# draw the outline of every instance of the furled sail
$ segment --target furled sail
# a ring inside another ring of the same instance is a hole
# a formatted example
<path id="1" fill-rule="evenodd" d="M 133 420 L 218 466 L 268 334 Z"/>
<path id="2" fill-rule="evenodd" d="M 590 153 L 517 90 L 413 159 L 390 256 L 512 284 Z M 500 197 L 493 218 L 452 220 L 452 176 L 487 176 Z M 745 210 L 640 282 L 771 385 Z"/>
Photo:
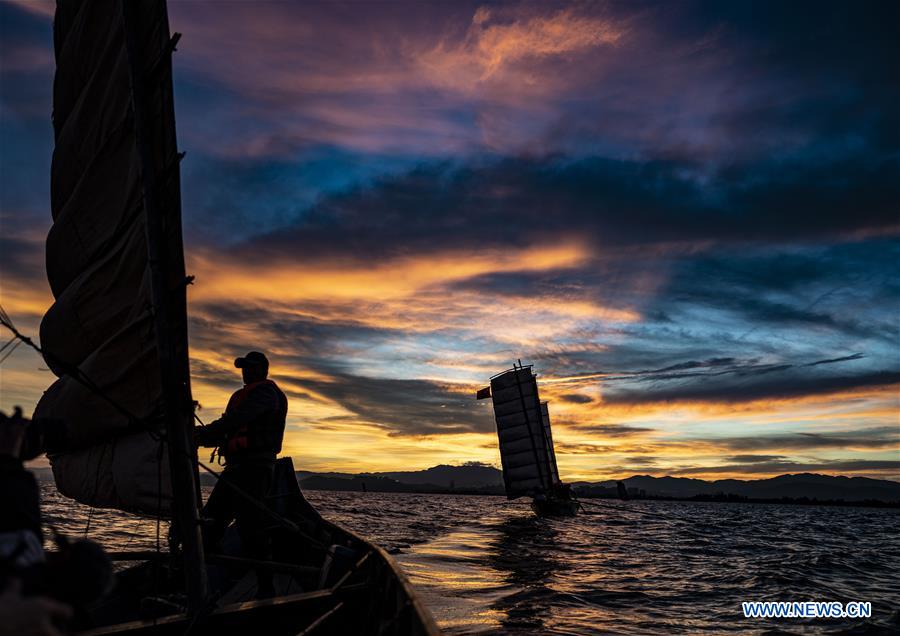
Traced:
<path id="1" fill-rule="evenodd" d="M 498 434 L 504 482 L 508 499 L 546 493 L 559 481 L 555 457 L 549 432 L 549 417 L 545 404 L 541 403 L 535 376 L 531 366 L 514 368 L 491 378 L 491 394 Z"/>
<path id="2" fill-rule="evenodd" d="M 162 415 L 161 365 L 154 325 L 145 205 L 149 175 L 154 175 L 152 193 L 162 226 L 158 249 L 167 297 L 169 331 L 177 361 L 173 366 L 189 400 L 184 262 L 181 233 L 180 191 L 170 59 L 173 47 L 164 0 L 130 0 L 127 9 L 123 0 L 58 0 L 54 31 L 56 62 L 53 121 L 56 142 L 52 161 L 51 190 L 52 225 L 46 244 L 47 275 L 55 301 L 42 320 L 40 335 L 47 364 L 59 378 L 41 398 L 34 416 L 63 420 L 68 434 L 62 450 L 49 456 L 59 492 L 86 504 L 155 514 L 168 512 L 172 497 L 165 444 L 161 441 Z M 143 135 L 135 128 L 135 95 L 140 96 L 139 112 L 145 113 Z"/>

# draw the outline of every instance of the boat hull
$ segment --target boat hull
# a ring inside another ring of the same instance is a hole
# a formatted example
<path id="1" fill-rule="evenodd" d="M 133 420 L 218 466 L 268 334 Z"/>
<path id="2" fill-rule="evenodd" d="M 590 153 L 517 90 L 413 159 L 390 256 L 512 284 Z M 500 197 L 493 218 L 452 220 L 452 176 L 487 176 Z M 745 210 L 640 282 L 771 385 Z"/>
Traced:
<path id="1" fill-rule="evenodd" d="M 538 517 L 569 517 L 576 516 L 580 507 L 578 501 L 570 499 L 534 499 L 531 503 L 532 509 Z"/>
<path id="2" fill-rule="evenodd" d="M 256 562 L 234 555 L 211 555 L 208 561 L 209 578 L 219 600 L 206 611 L 194 617 L 177 610 L 161 610 L 158 603 L 148 610 L 148 599 L 178 599 L 181 576 L 177 560 L 162 553 L 157 560 L 140 563 L 120 573 L 116 593 L 91 610 L 92 627 L 76 632 L 84 636 L 194 633 L 292 635 L 305 633 L 410 636 L 438 636 L 441 631 L 393 559 L 381 548 L 351 532 L 322 518 L 301 493 L 290 458 L 282 458 L 276 463 L 275 486 L 267 504 L 294 528 L 283 526 L 272 531 L 273 562 L 266 562 L 275 573 L 279 594 L 271 599 L 256 600 L 255 573 Z"/>

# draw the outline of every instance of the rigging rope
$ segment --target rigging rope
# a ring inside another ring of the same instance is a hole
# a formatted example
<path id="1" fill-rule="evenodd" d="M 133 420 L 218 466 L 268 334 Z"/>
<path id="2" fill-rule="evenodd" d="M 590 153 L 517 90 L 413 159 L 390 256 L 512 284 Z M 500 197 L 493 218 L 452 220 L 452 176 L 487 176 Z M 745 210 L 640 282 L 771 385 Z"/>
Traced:
<path id="1" fill-rule="evenodd" d="M 648 511 L 622 506 L 617 506 L 613 504 L 607 504 L 594 501 L 593 500 L 589 501 L 578 500 L 583 512 L 586 514 L 596 514 L 584 510 L 584 504 L 592 505 L 621 511 L 632 512 L 649 516 L 657 517 L 665 520 L 672 521 L 677 520 L 677 518 L 661 513 Z"/>
<path id="2" fill-rule="evenodd" d="M 14 335 L 10 340 L 5 343 L 1 348 L 0 346 L 0 353 L 6 349 L 11 344 L 15 342 L 20 342 Z"/>
<path id="3" fill-rule="evenodd" d="M 123 406 L 103 392 L 98 386 L 75 365 L 70 364 L 38 346 L 28 337 L 18 331 L 6 311 L 0 306 L 0 323 L 10 331 L 15 338 L 29 346 L 47 360 L 51 360 L 77 382 L 111 405 L 122 415 L 128 419 L 129 423 L 135 425 L 145 422 L 131 413 Z M 0 364 L 5 360 L 7 356 L 0 360 Z"/>
<path id="4" fill-rule="evenodd" d="M 5 360 L 11 356 L 13 352 L 17 349 L 21 342 L 22 341 L 18 340 L 13 345 L 0 360 L 1 365 Z"/>

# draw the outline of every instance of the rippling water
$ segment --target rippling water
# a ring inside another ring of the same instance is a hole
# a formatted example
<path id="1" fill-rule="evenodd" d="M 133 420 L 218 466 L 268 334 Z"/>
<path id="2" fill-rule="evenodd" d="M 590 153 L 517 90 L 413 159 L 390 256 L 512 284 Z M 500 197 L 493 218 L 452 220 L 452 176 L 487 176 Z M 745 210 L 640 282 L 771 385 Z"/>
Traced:
<path id="1" fill-rule="evenodd" d="M 305 495 L 328 518 L 400 553 L 395 556 L 447 633 L 541 633 L 564 634 L 605 633 L 637 634 L 735 631 L 757 633 L 900 633 L 900 514 L 894 510 L 737 504 L 666 502 L 629 502 L 623 506 L 652 514 L 597 508 L 597 514 L 557 520 L 537 519 L 524 502 L 509 502 L 499 497 L 328 492 L 310 491 Z M 872 620 L 744 620 L 740 604 L 743 600 L 785 600 L 872 601 L 874 616 Z M 156 522 L 96 510 L 91 518 L 91 535 L 113 549 L 147 549 L 155 544 Z M 65 531 L 79 534 L 88 522 L 88 509 L 60 498 L 48 483 L 44 489 L 46 518 Z"/>

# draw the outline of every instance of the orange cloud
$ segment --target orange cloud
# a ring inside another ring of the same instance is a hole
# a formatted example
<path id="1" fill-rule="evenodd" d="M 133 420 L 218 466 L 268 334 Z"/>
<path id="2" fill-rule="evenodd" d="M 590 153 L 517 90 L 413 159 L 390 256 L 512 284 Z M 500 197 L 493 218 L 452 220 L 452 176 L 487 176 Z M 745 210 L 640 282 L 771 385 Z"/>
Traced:
<path id="1" fill-rule="evenodd" d="M 539 271 L 575 267 L 587 261 L 590 255 L 588 249 L 575 243 L 546 247 L 536 247 L 526 250 L 507 250 L 501 249 L 470 251 L 464 250 L 409 257 L 371 263 L 313 262 L 263 262 L 261 272 L 251 264 L 231 265 L 218 259 L 214 254 L 194 252 L 190 255 L 192 268 L 208 276 L 195 294 L 197 299 L 233 298 L 235 294 L 247 294 L 252 298 L 293 302 L 320 299 L 351 299 L 358 302 L 373 299 L 407 297 L 437 285 L 450 283 L 490 273 Z"/>
<path id="2" fill-rule="evenodd" d="M 467 92 L 490 80 L 501 81 L 512 79 L 502 75 L 514 75 L 528 93 L 547 89 L 541 80 L 552 78 L 537 76 L 534 68 L 528 69 L 519 66 L 531 60 L 580 53 L 602 46 L 614 46 L 625 36 L 625 29 L 607 18 L 577 15 L 572 9 L 565 9 L 548 16 L 534 15 L 514 15 L 511 20 L 492 22 L 492 9 L 482 6 L 474 14 L 466 36 L 462 41 L 445 39 L 430 51 L 420 56 L 419 60 L 431 80 L 440 85 Z"/>
<path id="3" fill-rule="evenodd" d="M 633 309 L 606 306 L 576 297 L 562 295 L 541 297 L 496 294 L 489 297 L 485 292 L 447 287 L 482 275 L 515 272 L 535 272 L 572 268 L 584 264 L 590 257 L 589 250 L 575 242 L 520 250 L 510 249 L 442 252 L 416 255 L 378 262 L 262 262 L 259 266 L 231 264 L 216 253 L 192 253 L 189 269 L 198 276 L 198 284 L 192 289 L 191 300 L 194 305 L 234 301 L 268 307 L 272 311 L 319 321 L 355 324 L 410 333 L 426 333 L 441 329 L 462 327 L 500 342 L 539 351 L 550 342 L 590 323 L 611 324 L 637 321 L 640 315 Z"/>
<path id="4" fill-rule="evenodd" d="M 56 3 L 52 0 L 6 0 L 9 2 L 26 11 L 52 19 L 55 13 L 56 7 Z"/>

